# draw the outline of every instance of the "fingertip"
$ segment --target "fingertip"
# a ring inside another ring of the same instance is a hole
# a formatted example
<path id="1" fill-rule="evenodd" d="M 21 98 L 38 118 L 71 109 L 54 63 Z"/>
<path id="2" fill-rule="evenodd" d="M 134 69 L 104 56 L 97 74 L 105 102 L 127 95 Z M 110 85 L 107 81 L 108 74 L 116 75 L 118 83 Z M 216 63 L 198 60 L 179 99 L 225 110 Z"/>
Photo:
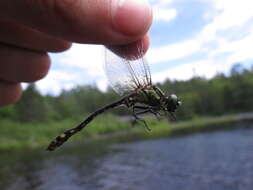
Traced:
<path id="1" fill-rule="evenodd" d="M 21 97 L 22 93 L 22 88 L 20 83 L 11 83 L 3 81 L 0 81 L 0 108 L 1 106 L 5 106 L 7 105 L 16 103 Z"/>
<path id="2" fill-rule="evenodd" d="M 66 41 L 60 40 L 56 42 L 59 42 L 57 43 L 56 43 L 54 47 L 50 49 L 50 52 L 57 53 L 63 52 L 71 48 L 72 44 L 73 43 Z"/>
<path id="3" fill-rule="evenodd" d="M 141 36 L 145 34 L 148 30 L 150 27 L 152 23 L 152 11 L 151 7 L 147 4 L 139 3 L 142 1 L 140 0 L 121 0 L 119 4 L 116 9 L 115 14 L 113 14 L 113 22 L 115 29 L 122 33 L 126 35 L 133 36 Z"/>
<path id="4" fill-rule="evenodd" d="M 150 36 L 146 35 L 141 39 L 132 43 L 126 45 L 114 46 L 107 46 L 108 50 L 109 49 L 118 55 L 127 59 L 134 59 L 139 58 L 145 55 L 149 47 L 149 37 Z"/>
<path id="5" fill-rule="evenodd" d="M 51 62 L 50 58 L 46 52 L 34 51 L 30 51 L 32 50 L 6 45 L 0 45 L 0 55 L 2 63 L 0 71 L 0 79 L 4 81 L 7 81 L 15 83 L 22 82 L 33 82 L 41 79 L 46 76 L 49 70 L 51 63 Z"/>
<path id="6" fill-rule="evenodd" d="M 12 103 L 15 103 L 21 99 L 22 93 L 22 87 L 20 83 L 16 83 L 18 84 L 14 84 L 14 92 L 12 98 Z"/>
<path id="7" fill-rule="evenodd" d="M 45 77 L 48 73 L 51 65 L 51 61 L 49 56 L 45 53 L 41 53 L 40 55 L 39 53 L 36 59 L 36 60 L 31 61 L 27 66 L 26 74 L 24 77 L 24 74 L 20 73 L 23 75 L 19 77 L 21 78 L 23 77 L 22 83 L 23 82 L 34 82 L 39 80 Z"/>

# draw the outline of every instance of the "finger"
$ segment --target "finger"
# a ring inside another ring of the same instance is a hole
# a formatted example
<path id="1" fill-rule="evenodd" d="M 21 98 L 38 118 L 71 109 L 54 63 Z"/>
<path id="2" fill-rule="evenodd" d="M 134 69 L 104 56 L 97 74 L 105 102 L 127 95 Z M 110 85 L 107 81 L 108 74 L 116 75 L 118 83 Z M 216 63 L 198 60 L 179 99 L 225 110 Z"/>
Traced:
<path id="1" fill-rule="evenodd" d="M 4 19 L 10 19 L 16 22 L 30 26 L 42 31 L 67 40 L 83 43 L 98 43 L 115 45 L 118 44 L 126 44 L 138 40 L 146 33 L 150 26 L 152 21 L 152 12 L 149 6 L 138 3 L 134 0 L 72 0 L 11 0 L 13 1 L 3 0 L 0 3 L 0 16 Z"/>
<path id="2" fill-rule="evenodd" d="M 13 82 L 32 82 L 40 79 L 44 77 L 47 73 L 49 69 L 50 65 L 50 60 L 47 54 L 42 52 L 30 51 L 29 50 L 3 45 L 0 44 L 0 55 L 1 59 L 0 68 L 0 80 L 3 80 Z"/>
<path id="3" fill-rule="evenodd" d="M 51 36 L 25 26 L 11 22 L 0 20 L 0 42 L 2 42 L 20 47 L 42 51 L 51 52 L 60 52 L 70 48 L 71 44 L 71 43 L 68 42 Z"/>
<path id="4" fill-rule="evenodd" d="M 143 56 L 144 56 L 148 49 L 149 45 L 149 39 L 148 35 L 145 35 L 143 38 L 137 41 L 126 45 L 118 46 L 107 46 L 108 50 L 109 49 L 118 55 L 127 59 L 137 59 Z"/>
<path id="5" fill-rule="evenodd" d="M 3 106 L 14 103 L 18 100 L 20 99 L 21 95 L 21 85 L 18 83 L 10 83 L 2 81 L 0 81 L 0 106 Z"/>

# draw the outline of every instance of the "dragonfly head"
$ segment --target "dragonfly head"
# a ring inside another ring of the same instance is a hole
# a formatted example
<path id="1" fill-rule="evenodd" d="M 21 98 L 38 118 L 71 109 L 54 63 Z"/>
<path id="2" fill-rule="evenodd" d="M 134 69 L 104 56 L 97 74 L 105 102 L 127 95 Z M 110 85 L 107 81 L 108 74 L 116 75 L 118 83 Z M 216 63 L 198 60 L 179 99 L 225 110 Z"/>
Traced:
<path id="1" fill-rule="evenodd" d="M 167 102 L 166 100 L 166 105 L 167 111 L 171 112 L 175 112 L 175 111 L 182 103 L 178 97 L 174 94 L 172 94 L 166 97 Z"/>

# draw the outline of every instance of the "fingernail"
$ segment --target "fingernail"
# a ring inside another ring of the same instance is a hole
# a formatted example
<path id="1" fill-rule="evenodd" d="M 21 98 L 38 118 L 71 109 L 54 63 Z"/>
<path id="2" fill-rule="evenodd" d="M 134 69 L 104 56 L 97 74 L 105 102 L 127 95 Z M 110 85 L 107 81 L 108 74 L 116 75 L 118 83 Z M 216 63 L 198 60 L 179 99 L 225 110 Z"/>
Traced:
<path id="1" fill-rule="evenodd" d="M 113 24 L 115 29 L 120 32 L 125 34 L 126 35 L 142 35 L 146 33 L 150 26 L 152 21 L 152 10 L 150 6 L 149 5 L 147 0 L 114 0 L 115 4 L 113 8 Z"/>

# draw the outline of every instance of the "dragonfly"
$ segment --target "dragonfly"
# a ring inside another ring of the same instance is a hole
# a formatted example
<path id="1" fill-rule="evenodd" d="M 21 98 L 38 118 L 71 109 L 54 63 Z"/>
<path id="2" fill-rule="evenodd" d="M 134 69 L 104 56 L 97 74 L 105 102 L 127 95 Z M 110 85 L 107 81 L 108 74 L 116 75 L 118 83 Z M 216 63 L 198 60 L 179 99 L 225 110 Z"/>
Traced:
<path id="1" fill-rule="evenodd" d="M 152 84 L 151 76 L 151 72 L 147 61 L 144 55 L 144 51 L 142 46 L 138 46 L 138 56 L 130 57 L 132 58 L 117 55 L 105 47 L 105 60 L 104 69 L 109 83 L 113 90 L 122 97 L 118 100 L 100 108 L 92 113 L 82 122 L 74 128 L 67 130 L 55 138 L 49 145 L 47 149 L 49 151 L 53 151 L 67 141 L 70 137 L 84 129 L 87 125 L 99 115 L 109 110 L 120 106 L 124 106 L 132 110 L 134 121 L 138 122 L 142 122 L 149 131 L 150 129 L 145 120 L 141 118 L 141 115 L 149 113 L 153 115 L 158 118 L 165 115 L 175 120 L 175 116 L 174 114 L 176 110 L 181 104 L 181 100 L 174 94 L 167 95 L 159 88 L 155 85 Z"/>

